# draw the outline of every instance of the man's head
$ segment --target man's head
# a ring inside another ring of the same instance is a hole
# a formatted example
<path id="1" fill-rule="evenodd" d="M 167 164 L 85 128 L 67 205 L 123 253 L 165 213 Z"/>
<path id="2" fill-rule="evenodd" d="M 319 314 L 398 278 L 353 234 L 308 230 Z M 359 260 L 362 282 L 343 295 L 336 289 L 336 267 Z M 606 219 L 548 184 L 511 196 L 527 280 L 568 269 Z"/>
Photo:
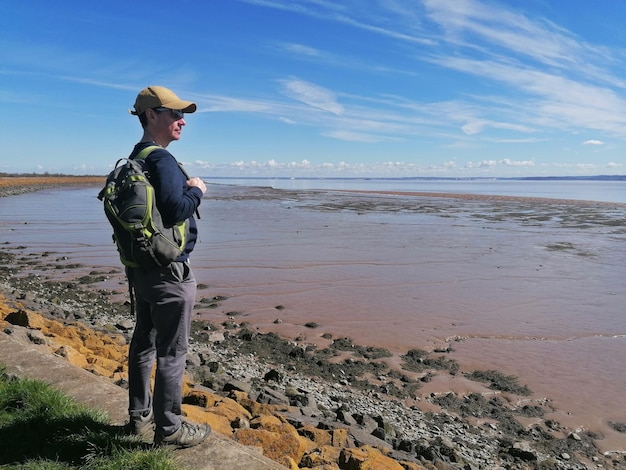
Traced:
<path id="1" fill-rule="evenodd" d="M 149 136 L 152 140 L 165 147 L 172 141 L 179 139 L 182 128 L 185 124 L 184 113 L 192 113 L 196 111 L 196 104 L 190 101 L 182 100 L 173 92 L 165 87 L 157 86 L 151 86 L 142 90 L 138 95 L 135 102 L 134 110 L 129 110 L 131 114 L 137 115 L 144 130 L 144 137 Z"/>

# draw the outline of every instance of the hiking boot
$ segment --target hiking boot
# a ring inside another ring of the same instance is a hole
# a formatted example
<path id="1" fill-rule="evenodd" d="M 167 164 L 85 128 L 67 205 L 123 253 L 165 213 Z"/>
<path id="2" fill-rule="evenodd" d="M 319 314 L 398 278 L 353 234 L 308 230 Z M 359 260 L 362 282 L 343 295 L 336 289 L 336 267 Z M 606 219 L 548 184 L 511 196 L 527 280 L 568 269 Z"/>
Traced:
<path id="1" fill-rule="evenodd" d="M 130 421 L 128 425 L 129 434 L 133 435 L 138 436 L 145 439 L 152 438 L 155 428 L 154 419 L 154 415 L 152 409 L 150 409 L 147 415 L 139 415 L 130 417 Z"/>
<path id="2" fill-rule="evenodd" d="M 181 448 L 191 447 L 199 444 L 207 438 L 211 432 L 211 427 L 207 424 L 199 424 L 197 425 L 182 421 L 178 430 L 167 436 L 156 433 L 154 441 L 155 445 L 159 446 L 163 446 L 167 445 L 174 446 Z"/>

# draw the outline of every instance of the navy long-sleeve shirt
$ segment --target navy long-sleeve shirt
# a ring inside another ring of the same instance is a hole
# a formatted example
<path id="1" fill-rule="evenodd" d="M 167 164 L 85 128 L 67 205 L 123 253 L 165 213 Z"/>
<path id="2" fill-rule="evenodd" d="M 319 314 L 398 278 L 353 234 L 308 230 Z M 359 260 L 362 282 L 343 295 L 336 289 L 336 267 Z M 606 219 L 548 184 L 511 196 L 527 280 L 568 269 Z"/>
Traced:
<path id="1" fill-rule="evenodd" d="M 150 182 L 155 187 L 156 203 L 165 226 L 169 227 L 188 219 L 189 223 L 189 234 L 184 251 L 177 261 L 186 261 L 194 248 L 198 237 L 197 225 L 194 215 L 201 202 L 202 192 L 199 188 L 187 186 L 187 177 L 175 157 L 163 147 L 152 151 L 145 160 Z M 133 158 L 145 148 L 154 144 L 143 142 L 136 145 L 130 157 Z"/>

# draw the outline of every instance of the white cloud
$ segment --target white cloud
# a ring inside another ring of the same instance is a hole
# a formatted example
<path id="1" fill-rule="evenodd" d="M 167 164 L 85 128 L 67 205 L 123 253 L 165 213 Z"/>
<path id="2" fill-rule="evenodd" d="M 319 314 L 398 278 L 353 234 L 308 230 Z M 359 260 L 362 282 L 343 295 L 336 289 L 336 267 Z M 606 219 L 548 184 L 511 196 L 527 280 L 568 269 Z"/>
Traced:
<path id="1" fill-rule="evenodd" d="M 501 159 L 499 163 L 506 166 L 525 167 L 534 167 L 536 162 L 528 160 L 524 161 L 516 161 L 508 159 Z"/>
<path id="2" fill-rule="evenodd" d="M 332 130 L 334 131 L 325 132 L 321 134 L 335 139 L 356 142 L 365 142 L 369 143 L 385 141 L 391 140 L 391 139 L 371 134 L 367 134 L 363 133 L 350 131 L 346 130 Z"/>
<path id="3" fill-rule="evenodd" d="M 337 102 L 337 98 L 333 92 L 325 88 L 306 81 L 294 78 L 290 78 L 285 80 L 279 80 L 283 87 L 283 93 L 287 96 L 293 99 L 304 103 L 315 108 L 332 113 L 336 115 L 341 115 L 344 111 L 343 106 Z"/>
<path id="4" fill-rule="evenodd" d="M 583 141 L 583 145 L 604 145 L 604 142 L 599 140 L 588 140 L 584 142 Z"/>
<path id="5" fill-rule="evenodd" d="M 235 98 L 227 96 L 211 95 L 202 95 L 197 98 L 199 106 L 198 112 L 251 112 L 255 113 L 264 112 L 270 112 L 277 107 L 274 103 L 253 99 Z"/>
<path id="6" fill-rule="evenodd" d="M 465 166 L 467 168 L 485 168 L 485 167 L 489 168 L 494 167 L 498 164 L 496 160 L 484 160 L 480 162 L 467 162 Z"/>
<path id="7" fill-rule="evenodd" d="M 473 169 L 480 168 L 493 168 L 499 165 L 509 167 L 534 167 L 535 165 L 534 161 L 517 161 L 509 159 L 502 159 L 498 161 L 496 160 L 485 160 L 478 162 L 467 162 L 465 166 L 467 168 Z"/>
<path id="8" fill-rule="evenodd" d="M 575 164 L 574 166 L 579 169 L 585 171 L 595 171 L 598 167 L 599 166 L 595 164 L 591 164 L 582 163 L 578 164 Z"/>
<path id="9" fill-rule="evenodd" d="M 317 49 L 301 44 L 288 43 L 283 46 L 287 51 L 294 53 L 298 55 L 313 57 L 317 57 L 321 54 Z"/>

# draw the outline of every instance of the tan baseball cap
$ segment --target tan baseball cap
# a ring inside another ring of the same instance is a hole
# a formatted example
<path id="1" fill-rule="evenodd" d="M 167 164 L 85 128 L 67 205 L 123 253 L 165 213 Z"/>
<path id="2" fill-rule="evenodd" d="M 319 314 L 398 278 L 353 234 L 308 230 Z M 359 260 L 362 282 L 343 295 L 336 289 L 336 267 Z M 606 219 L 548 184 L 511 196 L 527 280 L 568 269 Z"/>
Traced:
<path id="1" fill-rule="evenodd" d="M 130 114 L 137 115 L 141 114 L 150 109 L 160 107 L 179 110 L 185 113 L 192 113 L 196 111 L 197 107 L 195 103 L 188 101 L 182 100 L 172 91 L 167 88 L 160 86 L 150 86 L 141 90 L 136 99 L 134 106 L 134 110 L 129 110 Z"/>

